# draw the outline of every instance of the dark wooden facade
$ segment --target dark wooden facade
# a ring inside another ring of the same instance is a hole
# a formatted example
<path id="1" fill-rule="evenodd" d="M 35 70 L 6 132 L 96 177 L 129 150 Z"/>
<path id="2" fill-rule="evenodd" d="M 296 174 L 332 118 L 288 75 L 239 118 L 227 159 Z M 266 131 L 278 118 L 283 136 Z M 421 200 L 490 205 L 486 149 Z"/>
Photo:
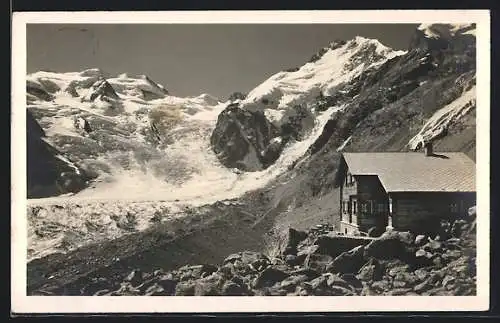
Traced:
<path id="1" fill-rule="evenodd" d="M 379 232 L 393 228 L 397 230 L 410 231 L 418 233 L 436 233 L 442 219 L 453 219 L 466 216 L 468 208 L 475 205 L 476 197 L 476 192 L 386 192 L 377 175 L 352 175 L 347 167 L 341 176 L 340 189 L 340 231 L 346 234 L 366 233 L 375 226 Z"/>
<path id="2" fill-rule="evenodd" d="M 389 221 L 391 226 L 400 230 L 406 230 L 419 232 L 436 233 L 439 227 L 439 222 L 443 219 L 451 221 L 458 218 L 465 217 L 469 208 L 476 204 L 476 196 L 475 192 L 395 192 L 389 194 L 389 201 L 392 206 L 392 212 L 389 213 Z"/>

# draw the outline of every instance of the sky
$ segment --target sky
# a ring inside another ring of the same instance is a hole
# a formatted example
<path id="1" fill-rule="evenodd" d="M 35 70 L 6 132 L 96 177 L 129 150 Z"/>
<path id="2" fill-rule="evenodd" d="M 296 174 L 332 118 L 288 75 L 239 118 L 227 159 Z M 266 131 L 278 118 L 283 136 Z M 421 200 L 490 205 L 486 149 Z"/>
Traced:
<path id="1" fill-rule="evenodd" d="M 407 49 L 411 36 L 418 25 L 412 24 L 224 24 L 158 24 L 152 25 L 134 24 L 28 24 L 27 29 L 27 72 L 32 73 L 41 70 L 49 70 L 57 72 L 73 72 L 96 67 L 113 76 L 125 73 L 133 75 L 144 74 L 164 86 L 174 96 L 196 96 L 203 93 L 208 93 L 222 99 L 237 91 L 246 93 L 272 75 L 282 70 L 303 65 L 312 55 L 335 39 L 349 40 L 357 36 L 377 39 L 385 45 L 394 49 Z"/>

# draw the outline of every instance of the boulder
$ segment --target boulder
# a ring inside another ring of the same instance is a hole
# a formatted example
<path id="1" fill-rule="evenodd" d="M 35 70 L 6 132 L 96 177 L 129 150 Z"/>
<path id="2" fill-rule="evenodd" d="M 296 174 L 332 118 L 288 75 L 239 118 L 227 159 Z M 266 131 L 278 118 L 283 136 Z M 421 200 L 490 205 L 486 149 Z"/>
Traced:
<path id="1" fill-rule="evenodd" d="M 318 245 L 318 249 L 314 252 L 329 255 L 334 258 L 341 254 L 361 245 L 365 245 L 371 242 L 367 239 L 358 239 L 350 237 L 346 237 L 337 235 L 326 234 L 328 235 L 321 235 L 315 240 L 314 245 Z"/>
<path id="2" fill-rule="evenodd" d="M 324 296 L 328 295 L 332 296 L 337 295 L 355 295 L 355 289 L 345 281 L 338 276 L 330 273 L 326 273 L 310 281 L 303 284 L 304 288 L 307 290 L 309 295 L 313 295 Z"/>
<path id="3" fill-rule="evenodd" d="M 476 217 L 476 206 L 475 206 L 468 208 L 468 215 L 470 219 L 474 220 Z"/>
<path id="4" fill-rule="evenodd" d="M 414 286 L 413 290 L 419 294 L 425 292 L 434 287 L 430 282 L 429 279 L 427 279 L 421 283 Z"/>
<path id="5" fill-rule="evenodd" d="M 132 286 L 136 286 L 140 284 L 143 280 L 143 274 L 141 270 L 139 269 L 135 269 L 137 270 L 134 270 L 126 277 L 124 281 L 127 282 L 129 282 Z"/>
<path id="6" fill-rule="evenodd" d="M 263 254 L 258 252 L 247 251 L 243 251 L 238 253 L 232 254 L 225 258 L 225 259 L 222 264 L 232 263 L 236 263 L 234 262 L 238 261 L 246 265 L 249 265 L 253 263 L 265 262 L 270 263 L 269 258 Z"/>
<path id="7" fill-rule="evenodd" d="M 194 296 L 216 296 L 221 295 L 223 288 L 224 281 L 220 275 L 216 274 L 212 274 L 212 275 L 199 279 L 195 281 L 194 290 Z"/>
<path id="8" fill-rule="evenodd" d="M 398 272 L 393 278 L 393 287 L 398 288 L 406 287 L 410 287 L 416 285 L 419 281 L 417 277 L 412 273 L 408 272 Z"/>
<path id="9" fill-rule="evenodd" d="M 427 270 L 423 269 L 418 269 L 414 271 L 414 273 L 415 277 L 421 282 L 425 280 L 429 275 L 429 272 Z"/>
<path id="10" fill-rule="evenodd" d="M 145 295 L 148 296 L 161 296 L 172 295 L 170 294 L 165 292 L 164 288 L 159 284 L 156 283 L 147 288 L 146 292 L 145 290 Z"/>
<path id="11" fill-rule="evenodd" d="M 316 290 L 320 288 L 325 288 L 329 285 L 327 285 L 328 276 L 324 275 L 320 275 L 322 276 L 317 277 L 310 281 L 304 284 L 310 288 L 310 290 Z"/>
<path id="12" fill-rule="evenodd" d="M 293 275 L 286 278 L 278 284 L 279 284 L 279 288 L 282 289 L 286 290 L 290 292 L 295 291 L 298 286 L 302 283 L 308 280 L 308 276 L 306 275 Z"/>
<path id="13" fill-rule="evenodd" d="M 369 237 L 378 237 L 382 235 L 383 234 L 383 230 L 381 228 L 377 227 L 371 227 L 368 231 L 367 233 Z"/>
<path id="14" fill-rule="evenodd" d="M 182 281 L 184 282 L 180 282 L 176 285 L 175 292 L 175 296 L 194 296 L 195 294 L 195 283 L 192 281 Z"/>
<path id="15" fill-rule="evenodd" d="M 462 237 L 463 234 L 466 233 L 469 226 L 466 220 L 457 220 L 455 221 L 454 221 L 451 227 L 451 235 L 454 237 Z"/>
<path id="16" fill-rule="evenodd" d="M 412 288 L 396 287 L 395 285 L 394 288 L 392 290 L 388 291 L 387 295 L 394 296 L 403 296 L 419 295 L 416 293 L 414 293 Z"/>
<path id="17" fill-rule="evenodd" d="M 318 272 L 325 272 L 327 269 L 329 265 L 331 265 L 333 259 L 331 256 L 323 254 L 311 254 L 306 257 L 306 259 L 303 265 L 307 268 L 314 270 Z"/>
<path id="18" fill-rule="evenodd" d="M 351 286 L 357 289 L 361 289 L 363 286 L 362 282 L 353 274 L 351 273 L 341 274 L 341 279 L 348 283 Z"/>
<path id="19" fill-rule="evenodd" d="M 453 289 L 455 287 L 454 285 L 456 281 L 456 279 L 455 277 L 451 275 L 448 275 L 444 277 L 442 281 L 442 286 L 449 290 Z"/>
<path id="20" fill-rule="evenodd" d="M 384 269 L 380 262 L 374 258 L 372 258 L 365 264 L 364 264 L 362 268 L 358 271 L 358 275 L 356 277 L 361 280 L 364 281 L 370 282 L 375 281 L 382 279 L 384 273 Z"/>
<path id="21" fill-rule="evenodd" d="M 427 242 L 428 238 L 426 235 L 417 235 L 415 239 L 415 242 L 414 242 L 417 247 L 419 247 L 423 245 Z"/>
<path id="22" fill-rule="evenodd" d="M 301 268 L 290 272 L 291 275 L 305 275 L 309 278 L 307 279 L 314 279 L 321 275 L 319 272 L 313 269 L 309 268 Z"/>
<path id="23" fill-rule="evenodd" d="M 300 261 L 299 261 L 297 256 L 291 254 L 287 254 L 285 257 L 285 261 L 288 265 L 293 266 L 300 264 Z"/>
<path id="24" fill-rule="evenodd" d="M 114 294 L 112 295 L 123 296 L 138 296 L 141 294 L 139 289 L 133 287 L 130 282 L 122 282 L 120 288 L 112 293 Z"/>
<path id="25" fill-rule="evenodd" d="M 338 275 L 329 273 L 325 274 L 325 275 L 327 278 L 327 286 L 331 287 L 334 286 L 340 286 L 347 289 L 353 289 L 354 291 L 354 286 L 353 286 L 348 282 Z M 350 278 L 356 279 L 350 276 L 345 278 L 352 279 Z"/>
<path id="26" fill-rule="evenodd" d="M 253 287 L 255 288 L 270 287 L 279 282 L 280 282 L 291 275 L 283 271 L 272 267 L 268 267 L 260 273 L 254 281 L 253 283 Z"/>
<path id="27" fill-rule="evenodd" d="M 422 248 L 427 251 L 433 252 L 438 251 L 440 251 L 442 247 L 442 243 L 439 241 L 435 240 L 431 240 L 425 244 Z"/>
<path id="28" fill-rule="evenodd" d="M 406 232 L 388 231 L 379 238 L 372 241 L 365 247 L 365 257 L 372 257 L 383 260 L 399 259 L 405 261 L 413 261 L 415 257 L 412 245 L 413 245 L 414 239 L 410 233 Z"/>
<path id="29" fill-rule="evenodd" d="M 406 264 L 401 264 L 388 268 L 388 270 L 386 272 L 388 276 L 394 277 L 399 274 L 402 273 L 407 273 L 409 269 L 409 266 Z"/>
<path id="30" fill-rule="evenodd" d="M 462 251 L 460 250 L 446 250 L 441 256 L 444 262 L 448 263 L 453 260 L 457 259 L 462 256 Z"/>
<path id="31" fill-rule="evenodd" d="M 238 296 L 251 295 L 251 292 L 248 287 L 243 282 L 239 283 L 237 283 L 233 281 L 226 281 L 223 286 L 222 289 L 221 294 L 225 296 Z"/>
<path id="32" fill-rule="evenodd" d="M 305 245 L 301 247 L 300 247 L 297 253 L 297 257 L 303 260 L 310 254 L 316 253 L 318 251 L 319 247 L 318 245 Z"/>
<path id="33" fill-rule="evenodd" d="M 357 294 L 353 291 L 350 289 L 339 286 L 331 286 L 329 289 L 331 293 L 330 295 L 335 296 L 356 296 Z"/>
<path id="34" fill-rule="evenodd" d="M 99 278 L 101 279 L 97 279 L 89 284 L 82 288 L 81 293 L 83 295 L 95 295 L 98 291 L 111 288 L 112 284 L 113 283 L 109 282 L 106 278 Z"/>
<path id="35" fill-rule="evenodd" d="M 343 273 L 357 273 L 362 266 L 365 262 L 364 255 L 364 245 L 359 245 L 361 246 L 356 247 L 349 251 L 343 253 L 338 256 L 328 265 L 326 269 L 328 272 Z"/>
<path id="36" fill-rule="evenodd" d="M 392 287 L 391 283 L 386 279 L 385 279 L 374 282 L 371 286 L 371 289 L 377 293 L 378 294 L 383 294 L 389 291 Z"/>
<path id="37" fill-rule="evenodd" d="M 172 276 L 164 276 L 157 281 L 157 284 L 161 286 L 163 288 L 165 295 L 175 295 L 177 282 L 170 277 Z"/>

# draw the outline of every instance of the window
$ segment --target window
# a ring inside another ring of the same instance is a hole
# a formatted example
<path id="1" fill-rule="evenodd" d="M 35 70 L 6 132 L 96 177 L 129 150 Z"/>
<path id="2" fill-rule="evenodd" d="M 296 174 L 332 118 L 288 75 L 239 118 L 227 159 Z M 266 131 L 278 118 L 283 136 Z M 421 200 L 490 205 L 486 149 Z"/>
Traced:
<path id="1" fill-rule="evenodd" d="M 458 213 L 459 209 L 458 203 L 451 203 L 450 206 L 450 211 L 453 213 Z"/>
<path id="2" fill-rule="evenodd" d="M 356 214 L 356 208 L 357 210 L 356 205 L 357 204 L 356 201 L 353 201 L 353 214 Z"/>
<path id="3" fill-rule="evenodd" d="M 383 203 L 377 203 L 376 207 L 376 211 L 377 213 L 381 213 L 385 212 L 386 208 L 385 204 Z"/>
<path id="4" fill-rule="evenodd" d="M 362 204 L 362 212 L 367 213 L 372 213 L 372 201 L 367 201 Z"/>
<path id="5" fill-rule="evenodd" d="M 350 186 L 354 184 L 354 176 L 352 174 L 348 173 L 346 175 L 345 182 L 345 186 Z"/>

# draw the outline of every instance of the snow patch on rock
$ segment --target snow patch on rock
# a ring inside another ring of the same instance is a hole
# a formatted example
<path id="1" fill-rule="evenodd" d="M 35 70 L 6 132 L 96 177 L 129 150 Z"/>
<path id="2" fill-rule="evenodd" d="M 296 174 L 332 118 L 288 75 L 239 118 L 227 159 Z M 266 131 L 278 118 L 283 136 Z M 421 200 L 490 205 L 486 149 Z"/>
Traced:
<path id="1" fill-rule="evenodd" d="M 408 145 L 410 149 L 415 150 L 423 146 L 423 143 L 430 142 L 447 131 L 448 127 L 459 120 L 471 110 L 475 108 L 476 104 L 476 88 L 474 85 L 472 88 L 466 91 L 459 97 L 449 104 L 435 112 L 427 121 L 417 135 L 416 135 L 409 141 Z"/>

